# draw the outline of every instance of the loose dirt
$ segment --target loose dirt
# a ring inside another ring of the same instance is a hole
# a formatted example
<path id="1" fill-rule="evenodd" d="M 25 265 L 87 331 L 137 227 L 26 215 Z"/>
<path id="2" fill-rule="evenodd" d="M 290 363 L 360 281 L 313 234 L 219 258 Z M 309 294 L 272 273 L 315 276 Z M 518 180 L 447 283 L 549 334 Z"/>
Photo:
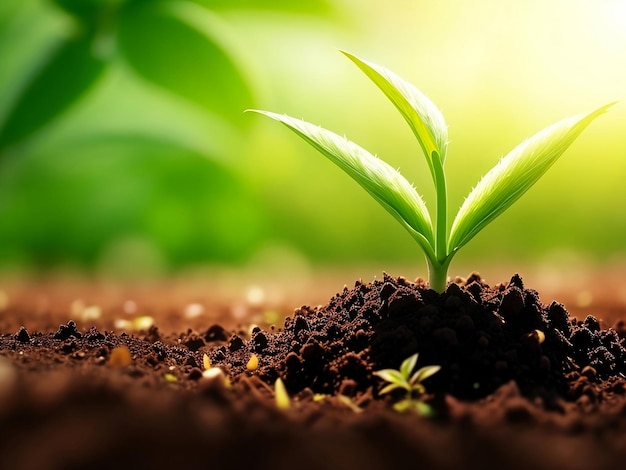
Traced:
<path id="1" fill-rule="evenodd" d="M 546 302 L 516 274 L 507 282 L 489 285 L 476 273 L 465 279 L 455 279 L 443 294 L 432 292 L 423 281 L 385 275 L 371 282 L 358 281 L 319 306 L 303 306 L 282 315 L 252 294 L 247 303 L 189 296 L 167 284 L 118 290 L 111 287 L 89 290 L 89 284 L 10 287 L 0 297 L 0 468 L 22 469 L 207 467 L 383 469 L 409 465 L 421 468 L 620 468 L 626 456 L 626 332 L 619 305 L 598 315 L 571 316 L 565 305 L 553 300 Z M 392 405 L 401 395 L 379 395 L 383 382 L 372 373 L 383 368 L 398 368 L 403 359 L 418 351 L 419 365 L 441 365 L 441 371 L 425 381 L 431 416 L 395 412 Z M 274 383 L 280 377 L 291 397 L 288 410 L 277 407 Z M 224 372 L 215 376 L 206 371 L 209 365 Z"/>

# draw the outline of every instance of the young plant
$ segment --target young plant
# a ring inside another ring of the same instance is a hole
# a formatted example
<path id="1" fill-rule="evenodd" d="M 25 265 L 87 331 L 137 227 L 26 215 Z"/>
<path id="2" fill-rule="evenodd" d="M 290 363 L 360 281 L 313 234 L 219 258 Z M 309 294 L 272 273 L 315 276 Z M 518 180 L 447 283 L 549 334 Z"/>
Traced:
<path id="1" fill-rule="evenodd" d="M 468 195 L 448 230 L 448 201 L 444 165 L 447 156 L 448 138 L 447 126 L 440 111 L 422 92 L 390 70 L 359 58 L 347 52 L 342 52 L 352 61 L 377 85 L 396 107 L 411 128 L 421 147 L 436 189 L 436 199 L 434 223 L 422 197 L 399 172 L 355 143 L 330 131 L 295 118 L 266 111 L 252 110 L 281 122 L 314 147 L 348 174 L 388 211 L 411 235 L 423 250 L 428 264 L 430 287 L 441 293 L 446 287 L 448 267 L 454 255 L 489 223 L 501 214 L 526 192 L 552 165 L 593 119 L 605 112 L 611 103 L 588 114 L 578 115 L 557 122 L 524 141 L 499 161 L 495 167 L 486 174 Z"/>
<path id="2" fill-rule="evenodd" d="M 396 403 L 393 407 L 398 411 L 405 411 L 412 408 L 422 414 L 426 415 L 431 414 L 430 407 L 419 399 L 427 392 L 422 382 L 436 373 L 440 370 L 440 366 L 426 366 L 421 368 L 412 374 L 418 359 L 418 352 L 403 361 L 399 370 L 390 369 L 386 369 L 374 372 L 372 373 L 390 383 L 379 392 L 381 395 L 389 393 L 397 389 L 403 389 L 407 392 L 404 399 Z"/>

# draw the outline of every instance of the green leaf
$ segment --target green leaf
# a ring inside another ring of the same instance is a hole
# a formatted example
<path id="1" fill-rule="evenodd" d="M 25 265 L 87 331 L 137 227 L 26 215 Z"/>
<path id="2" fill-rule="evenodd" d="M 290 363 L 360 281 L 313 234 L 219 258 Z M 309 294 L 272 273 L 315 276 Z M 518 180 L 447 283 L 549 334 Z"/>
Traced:
<path id="1" fill-rule="evenodd" d="M 13 105 L 0 129 L 0 147 L 5 147 L 18 142 L 26 138 L 54 120 L 92 87 L 105 68 L 105 59 L 94 54 L 93 39 L 89 34 L 78 37 L 63 40 L 58 48 L 54 50 L 48 60 L 25 87 Z"/>
<path id="2" fill-rule="evenodd" d="M 195 0 L 196 2 L 217 10 L 257 10 L 281 12 L 288 12 L 310 14 L 328 14 L 332 9 L 329 0 L 300 0 L 296 1 L 276 0 L 265 0 L 261 2 L 258 0 Z"/>
<path id="3" fill-rule="evenodd" d="M 428 404 L 418 400 L 414 402 L 414 408 L 417 413 L 421 416 L 426 417 L 432 417 L 436 416 L 436 412 L 433 407 Z"/>
<path id="4" fill-rule="evenodd" d="M 123 10 L 119 27 L 118 43 L 124 56 L 132 68 L 145 79 L 240 126 L 244 125 L 242 110 L 251 106 L 253 102 L 251 90 L 227 42 L 228 31 L 221 20 L 205 8 L 185 1 L 140 4 Z"/>
<path id="5" fill-rule="evenodd" d="M 408 389 L 407 384 L 403 383 L 391 383 L 380 390 L 379 394 L 382 395 L 387 394 L 394 390 L 402 388 L 404 389 Z"/>
<path id="6" fill-rule="evenodd" d="M 398 370 L 392 369 L 385 369 L 373 372 L 373 375 L 377 376 L 386 381 L 398 385 L 406 382 L 405 377 Z"/>
<path id="7" fill-rule="evenodd" d="M 408 380 L 417 362 L 419 354 L 416 353 L 411 356 L 403 361 L 400 368 L 400 372 L 403 377 Z"/>
<path id="8" fill-rule="evenodd" d="M 433 238 L 431 221 L 423 199 L 403 176 L 389 165 L 353 142 L 332 132 L 298 119 L 265 111 L 251 110 L 267 116 L 281 122 L 310 144 L 343 170 L 358 183 L 392 215 L 403 224 L 426 251 L 432 252 Z"/>
<path id="9" fill-rule="evenodd" d="M 447 126 L 441 113 L 431 100 L 414 86 L 393 72 L 383 67 L 361 59 L 349 53 L 342 51 L 352 61 L 377 85 L 396 107 L 405 119 L 413 131 L 422 148 L 434 180 L 436 179 L 432 153 L 437 153 L 444 164 L 447 152 Z"/>
<path id="10" fill-rule="evenodd" d="M 108 9 L 115 8 L 122 4 L 126 0 L 52 0 L 53 3 L 67 12 L 78 17 L 88 20 L 95 18 L 99 12 Z"/>
<path id="11" fill-rule="evenodd" d="M 416 371 L 410 379 L 408 383 L 414 384 L 418 384 L 430 377 L 438 372 L 442 368 L 439 366 L 425 366 Z"/>
<path id="12" fill-rule="evenodd" d="M 461 207 L 452 225 L 448 248 L 448 253 L 452 254 L 472 239 L 475 235 L 516 201 L 545 173 L 594 119 L 605 112 L 613 104 L 608 104 L 586 115 L 579 115 L 564 119 L 544 129 L 519 145 L 498 162 L 496 166 L 486 174 L 468 196 Z"/>

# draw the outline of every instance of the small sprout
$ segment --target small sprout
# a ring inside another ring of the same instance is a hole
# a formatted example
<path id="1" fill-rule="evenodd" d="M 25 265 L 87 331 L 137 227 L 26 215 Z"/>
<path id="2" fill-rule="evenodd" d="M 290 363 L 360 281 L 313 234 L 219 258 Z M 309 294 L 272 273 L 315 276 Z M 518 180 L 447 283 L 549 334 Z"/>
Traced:
<path id="1" fill-rule="evenodd" d="M 211 369 L 212 366 L 211 361 L 208 355 L 204 353 L 203 358 L 203 367 L 206 371 L 207 370 Z"/>
<path id="2" fill-rule="evenodd" d="M 340 394 L 336 396 L 340 402 L 349 408 L 355 413 L 360 413 L 364 410 L 357 405 L 356 405 L 351 398 L 345 395 L 341 394 Z"/>
<path id="3" fill-rule="evenodd" d="M 256 354 L 252 354 L 248 362 L 247 361 L 246 369 L 251 372 L 257 370 L 259 364 L 259 360 L 257 355 Z"/>
<path id="4" fill-rule="evenodd" d="M 393 407 L 395 411 L 402 413 L 412 410 L 422 416 L 427 417 L 432 417 L 436 414 L 433 408 L 428 404 L 418 400 L 403 399 L 395 404 Z"/>
<path id="5" fill-rule="evenodd" d="M 327 395 L 319 393 L 317 393 L 313 395 L 313 402 L 320 402 L 326 399 L 327 397 Z"/>
<path id="6" fill-rule="evenodd" d="M 170 373 L 163 374 L 166 381 L 171 383 L 179 381 L 178 380 L 178 379 L 174 374 Z"/>
<path id="7" fill-rule="evenodd" d="M 484 228 L 507 209 L 538 181 L 592 121 L 607 110 L 611 104 L 601 107 L 589 113 L 576 115 L 553 124 L 521 143 L 504 157 L 483 177 L 466 198 L 451 223 L 448 216 L 448 200 L 446 176 L 444 169 L 448 148 L 448 129 L 442 114 L 432 101 L 414 86 L 390 70 L 347 53 L 343 52 L 387 97 L 402 115 L 414 134 L 422 150 L 435 188 L 434 214 L 430 213 L 421 195 L 396 169 L 350 140 L 323 128 L 289 116 L 265 111 L 252 110 L 284 124 L 338 166 L 359 184 L 405 228 L 425 253 L 429 272 L 429 281 L 432 289 L 441 292 L 446 289 L 448 267 L 456 253 Z"/>
<path id="8" fill-rule="evenodd" d="M 116 346 L 111 352 L 107 364 L 110 366 L 121 367 L 126 366 L 131 364 L 132 360 L 131 354 L 128 346 L 124 345 Z"/>
<path id="9" fill-rule="evenodd" d="M 534 335 L 536 338 L 539 344 L 542 344 L 545 340 L 545 334 L 540 330 L 536 329 L 535 331 L 534 329 Z"/>
<path id="10" fill-rule="evenodd" d="M 291 405 L 289 396 L 286 389 L 284 384 L 280 376 L 275 383 L 275 400 L 276 406 L 280 409 L 285 410 L 289 409 Z"/>
<path id="11" fill-rule="evenodd" d="M 373 374 L 390 383 L 379 392 L 381 395 L 389 393 L 397 389 L 403 389 L 407 392 L 404 399 L 393 406 L 398 411 L 405 411 L 409 409 L 414 409 L 425 416 L 426 406 L 429 410 L 431 408 L 419 400 L 426 392 L 422 382 L 436 373 L 442 368 L 439 366 L 425 366 L 413 373 L 412 372 L 417 363 L 418 357 L 418 352 L 403 361 L 399 370 L 390 369 L 386 369 L 374 372 Z"/>

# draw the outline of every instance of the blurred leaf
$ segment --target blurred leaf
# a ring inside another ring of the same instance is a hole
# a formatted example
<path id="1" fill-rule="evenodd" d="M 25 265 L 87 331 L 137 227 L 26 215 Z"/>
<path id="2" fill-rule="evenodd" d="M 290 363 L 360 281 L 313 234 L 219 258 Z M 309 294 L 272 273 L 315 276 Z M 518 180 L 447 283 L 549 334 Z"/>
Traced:
<path id="1" fill-rule="evenodd" d="M 156 5 L 145 5 L 128 9 L 123 12 L 119 32 L 119 47 L 133 69 L 146 79 L 213 112 L 239 125 L 243 125 L 242 112 L 252 104 L 252 94 L 241 72 L 230 55 L 220 43 L 216 33 L 218 19 L 205 9 L 188 2 L 172 2 Z M 196 18 L 193 22 L 188 20 L 191 14 Z"/>
<path id="2" fill-rule="evenodd" d="M 269 117 L 283 124 L 311 145 L 345 172 L 359 184 L 397 220 L 403 225 L 426 252 L 433 244 L 432 224 L 428 211 L 422 198 L 408 181 L 397 171 L 385 162 L 351 141 L 332 132 L 304 121 L 287 116 L 265 111 L 251 110 Z"/>
<path id="3" fill-rule="evenodd" d="M 297 1 L 289 0 L 266 0 L 261 2 L 258 0 L 193 0 L 197 3 L 204 5 L 208 8 L 217 10 L 224 9 L 233 10 L 238 9 L 259 10 L 263 10 L 312 14 L 325 14 L 331 11 L 331 6 L 329 0 L 301 0 Z"/>
<path id="4" fill-rule="evenodd" d="M 42 268 L 61 263 L 72 263 L 87 268 L 96 268 L 103 258 L 137 249 L 164 261 L 164 266 L 173 268 L 207 262 L 233 262 L 247 259 L 263 239 L 267 215 L 259 200 L 232 169 L 198 153 L 164 140 L 148 139 L 142 136 L 105 134 L 77 139 L 60 146 L 56 145 L 38 150 L 29 159 L 14 159 L 0 175 L 0 267 L 12 258 L 24 259 Z"/>
<path id="5" fill-rule="evenodd" d="M 127 0 L 52 0 L 57 6 L 69 13 L 81 18 L 88 19 L 93 19 L 97 17 L 98 13 L 104 10 L 117 7 L 123 4 Z"/>
<path id="6" fill-rule="evenodd" d="M 37 131 L 54 119 L 77 100 L 92 86 L 103 71 L 105 63 L 104 59 L 95 55 L 92 46 L 92 36 L 87 35 L 63 40 L 58 48 L 53 50 L 49 59 L 24 88 L 9 112 L 0 130 L 0 148 L 16 143 Z"/>

